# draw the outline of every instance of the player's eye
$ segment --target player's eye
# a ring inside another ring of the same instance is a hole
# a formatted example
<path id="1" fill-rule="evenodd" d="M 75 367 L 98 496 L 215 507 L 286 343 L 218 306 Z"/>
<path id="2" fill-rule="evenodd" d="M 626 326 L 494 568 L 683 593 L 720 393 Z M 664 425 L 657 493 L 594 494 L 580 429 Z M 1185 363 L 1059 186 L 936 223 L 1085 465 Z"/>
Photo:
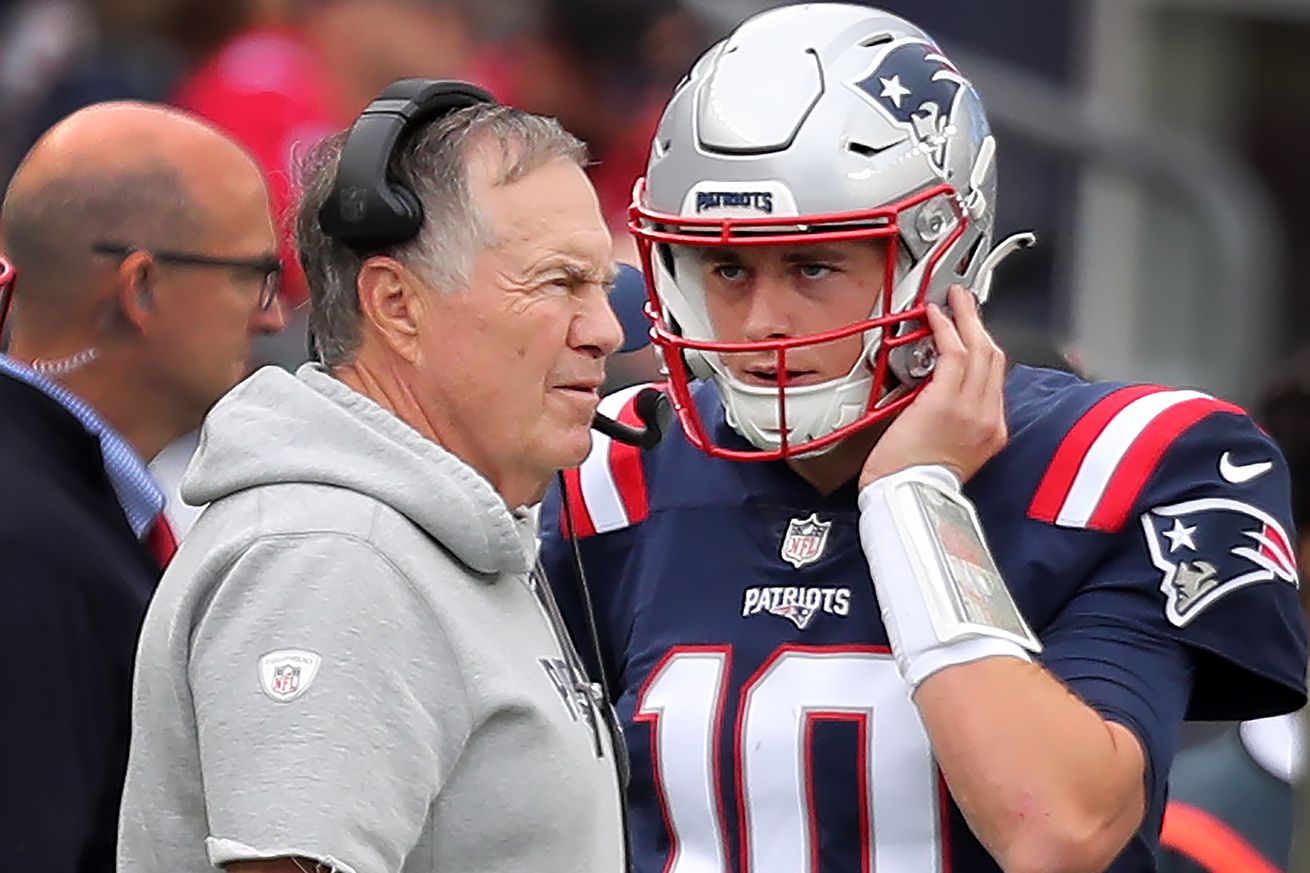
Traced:
<path id="1" fill-rule="evenodd" d="M 743 281 L 747 276 L 747 271 L 743 266 L 735 264 L 717 264 L 712 267 L 712 271 L 713 275 L 722 280 L 728 282 L 736 282 Z"/>
<path id="2" fill-rule="evenodd" d="M 824 278 L 835 272 L 834 268 L 829 265 L 816 263 L 799 264 L 796 271 L 801 277 L 807 280 L 816 280 Z"/>

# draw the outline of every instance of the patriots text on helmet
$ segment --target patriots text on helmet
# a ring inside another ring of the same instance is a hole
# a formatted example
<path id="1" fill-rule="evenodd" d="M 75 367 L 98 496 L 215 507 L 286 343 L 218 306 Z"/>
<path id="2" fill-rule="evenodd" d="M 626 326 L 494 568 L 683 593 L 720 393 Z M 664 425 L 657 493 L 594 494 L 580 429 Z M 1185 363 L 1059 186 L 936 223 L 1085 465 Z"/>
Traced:
<path id="1" fill-rule="evenodd" d="M 698 213 L 717 208 L 746 208 L 769 214 L 773 213 L 773 193 L 765 191 L 703 191 L 696 194 L 696 209 Z"/>

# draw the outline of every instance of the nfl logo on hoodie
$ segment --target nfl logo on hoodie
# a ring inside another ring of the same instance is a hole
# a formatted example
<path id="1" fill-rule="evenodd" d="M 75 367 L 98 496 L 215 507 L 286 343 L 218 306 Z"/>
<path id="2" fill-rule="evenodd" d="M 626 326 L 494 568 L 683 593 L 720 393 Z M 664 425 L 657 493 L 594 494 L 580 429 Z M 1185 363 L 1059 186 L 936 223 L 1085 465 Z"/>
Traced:
<path id="1" fill-rule="evenodd" d="M 289 702 L 304 693 L 316 677 L 321 661 L 320 655 L 304 650 L 280 650 L 263 655 L 259 662 L 259 676 L 261 688 L 268 697 L 279 703 Z"/>

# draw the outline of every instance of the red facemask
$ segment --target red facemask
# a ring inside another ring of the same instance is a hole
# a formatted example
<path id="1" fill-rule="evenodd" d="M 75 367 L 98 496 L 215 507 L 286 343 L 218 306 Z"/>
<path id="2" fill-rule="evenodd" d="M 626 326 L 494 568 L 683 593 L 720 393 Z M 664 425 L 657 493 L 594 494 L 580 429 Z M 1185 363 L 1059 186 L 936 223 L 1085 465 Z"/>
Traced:
<path id="1" fill-rule="evenodd" d="M 952 186 L 942 183 L 905 199 L 873 209 L 823 215 L 726 218 L 686 217 L 653 211 L 644 206 L 644 179 L 637 182 L 628 227 L 636 239 L 646 280 L 653 341 L 661 350 L 668 370 L 673 406 L 691 443 L 713 456 L 735 460 L 772 461 L 821 451 L 862 429 L 896 414 L 917 395 L 922 380 L 907 377 L 908 348 L 897 354 L 897 350 L 925 339 L 930 333 L 925 321 L 927 294 L 942 257 L 965 232 L 969 221 Z M 702 247 L 734 247 L 818 244 L 886 238 L 888 248 L 879 315 L 822 333 L 752 342 L 724 342 L 684 337 L 658 290 L 657 269 L 669 274 L 672 264 L 657 247 L 675 245 Z M 776 449 L 734 449 L 714 442 L 691 396 L 690 380 L 704 374 L 693 373 L 686 353 L 771 353 L 776 356 L 778 418 L 781 443 Z M 787 422 L 787 354 L 794 349 L 817 345 L 877 329 L 882 333 L 868 360 L 873 376 L 865 413 L 828 434 L 792 443 Z M 900 217 L 906 210 L 945 194 L 957 217 L 953 228 L 934 246 L 909 306 L 892 311 L 901 234 Z"/>

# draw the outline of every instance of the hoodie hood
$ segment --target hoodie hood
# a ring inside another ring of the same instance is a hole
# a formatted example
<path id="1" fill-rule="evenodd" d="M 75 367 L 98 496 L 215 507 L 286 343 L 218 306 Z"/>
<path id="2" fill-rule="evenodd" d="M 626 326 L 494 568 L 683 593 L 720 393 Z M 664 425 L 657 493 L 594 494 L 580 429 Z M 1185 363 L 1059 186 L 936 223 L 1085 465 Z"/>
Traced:
<path id="1" fill-rule="evenodd" d="M 521 573 L 531 569 L 536 543 L 528 512 L 511 510 L 490 483 L 473 468 L 316 364 L 305 364 L 294 376 L 277 367 L 264 367 L 223 397 L 205 419 L 197 451 L 183 479 L 181 495 L 188 504 L 203 505 L 253 487 L 291 483 L 336 486 L 368 496 L 404 515 L 473 570 L 481 574 Z"/>

